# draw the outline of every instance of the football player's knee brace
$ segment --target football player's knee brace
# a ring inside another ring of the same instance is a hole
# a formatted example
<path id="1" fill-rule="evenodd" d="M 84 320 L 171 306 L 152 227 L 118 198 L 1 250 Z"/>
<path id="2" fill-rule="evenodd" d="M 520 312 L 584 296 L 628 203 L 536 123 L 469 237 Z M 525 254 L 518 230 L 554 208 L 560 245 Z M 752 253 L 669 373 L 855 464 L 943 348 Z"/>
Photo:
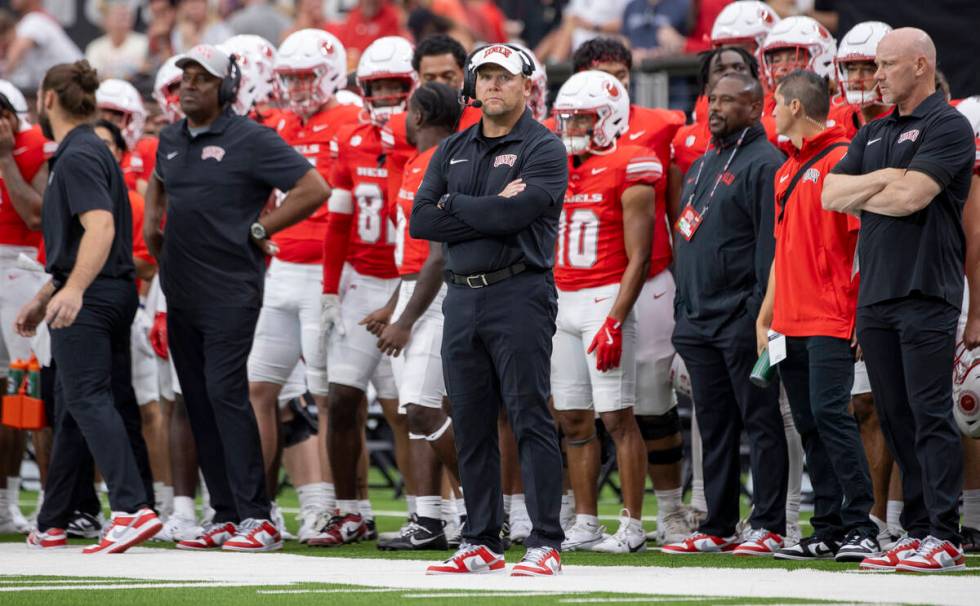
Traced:
<path id="1" fill-rule="evenodd" d="M 669 447 L 671 448 L 652 450 L 647 453 L 648 463 L 651 465 L 666 465 L 675 464 L 681 462 L 683 458 L 683 446 Z"/>
<path id="2" fill-rule="evenodd" d="M 566 445 L 569 447 L 582 447 L 597 439 L 597 434 L 593 428 L 591 435 L 583 439 L 573 439 L 566 435 Z"/>
<path id="3" fill-rule="evenodd" d="M 301 443 L 312 436 L 316 434 L 316 428 L 310 424 L 309 420 L 301 415 L 297 414 L 290 420 L 282 424 L 283 445 L 285 449 Z"/>
<path id="4" fill-rule="evenodd" d="M 646 441 L 662 439 L 676 434 L 681 431 L 681 423 L 676 406 L 663 415 L 637 415 L 636 420 L 643 438 Z"/>
<path id="5" fill-rule="evenodd" d="M 447 417 L 440 428 L 428 435 L 409 432 L 409 439 L 418 440 L 425 440 L 431 442 L 439 440 L 446 432 L 450 427 L 452 423 L 452 418 Z"/>

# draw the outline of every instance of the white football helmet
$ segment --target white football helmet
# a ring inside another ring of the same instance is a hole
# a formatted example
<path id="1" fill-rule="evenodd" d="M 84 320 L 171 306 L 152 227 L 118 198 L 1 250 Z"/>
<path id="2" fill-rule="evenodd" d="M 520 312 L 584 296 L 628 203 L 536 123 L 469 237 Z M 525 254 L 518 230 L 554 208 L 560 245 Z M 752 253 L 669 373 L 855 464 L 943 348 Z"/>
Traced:
<path id="1" fill-rule="evenodd" d="M 960 342 L 957 346 L 954 362 L 953 385 L 954 406 L 953 411 L 956 422 L 963 434 L 971 438 L 980 439 L 980 351 L 970 351 Z"/>
<path id="2" fill-rule="evenodd" d="M 516 43 L 509 44 L 524 51 L 531 59 L 534 65 L 534 71 L 531 77 L 532 86 L 531 93 L 528 99 L 528 108 L 530 109 L 535 120 L 542 121 L 547 117 L 547 102 L 548 86 L 546 70 L 531 50 L 524 46 Z"/>
<path id="3" fill-rule="evenodd" d="M 124 140 L 131 151 L 143 135 L 147 114 L 140 95 L 134 86 L 127 81 L 116 79 L 107 79 L 102 82 L 96 92 L 96 104 L 98 109 L 104 109 L 123 113 L 125 117 L 125 124 L 121 130 Z"/>
<path id="4" fill-rule="evenodd" d="M 159 106 L 168 123 L 174 123 L 185 116 L 179 105 L 179 86 L 183 71 L 175 65 L 179 56 L 172 56 L 159 69 L 156 75 L 152 96 Z"/>
<path id="5" fill-rule="evenodd" d="M 766 3 L 754 0 L 739 0 L 725 6 L 716 18 L 711 31 L 711 43 L 713 47 L 728 46 L 735 46 L 744 47 L 750 52 L 754 54 L 761 64 L 762 60 L 761 49 L 767 35 L 780 20 L 778 14 Z"/>
<path id="6" fill-rule="evenodd" d="M 363 94 L 363 98 L 372 122 L 377 125 L 383 125 L 393 115 L 406 111 L 408 100 L 417 83 L 417 75 L 412 66 L 413 46 L 407 39 L 396 36 L 378 38 L 366 48 L 360 58 L 356 72 L 357 83 Z M 371 89 L 372 82 L 380 79 L 399 79 L 405 82 L 405 90 L 398 95 L 382 97 L 374 95 Z M 390 105 L 378 105 L 381 101 L 389 102 L 395 100 Z"/>
<path id="7" fill-rule="evenodd" d="M 673 387 L 676 392 L 693 400 L 693 394 L 690 376 L 687 370 L 684 362 L 680 355 L 675 353 L 671 362 L 670 375 L 670 380 Z"/>
<path id="8" fill-rule="evenodd" d="M 336 100 L 342 105 L 354 105 L 360 108 L 364 108 L 364 103 L 362 98 L 354 92 L 344 89 L 336 91 L 335 96 Z"/>
<path id="9" fill-rule="evenodd" d="M 892 31 L 891 25 L 876 20 L 859 23 L 846 33 L 839 46 L 834 60 L 839 90 L 849 104 L 861 107 L 883 103 L 877 82 L 872 90 L 853 89 L 849 86 L 846 70 L 846 64 L 850 62 L 870 62 L 874 63 L 877 45 L 886 34 Z"/>
<path id="10" fill-rule="evenodd" d="M 29 114 L 29 109 L 25 97 L 19 89 L 7 80 L 0 79 L 0 93 L 7 98 L 20 120 L 22 129 L 27 128 L 31 125 L 28 120 Z"/>
<path id="11" fill-rule="evenodd" d="M 974 168 L 975 174 L 980 170 L 980 95 L 976 96 L 972 96 L 962 100 L 955 108 L 966 116 L 970 123 L 975 135 L 976 143 L 976 158 Z"/>
<path id="12" fill-rule="evenodd" d="M 261 36 L 244 34 L 234 36 L 220 45 L 225 51 L 236 56 L 243 75 L 248 71 L 251 77 L 249 85 L 254 87 L 254 103 L 259 104 L 270 103 L 277 99 L 278 86 L 274 71 L 277 53 L 276 48 Z"/>
<path id="13" fill-rule="evenodd" d="M 630 104 L 628 93 L 618 79 L 611 75 L 597 70 L 587 70 L 572 75 L 562 86 L 557 95 L 553 108 L 556 121 L 556 129 L 564 144 L 569 155 L 579 155 L 587 152 L 598 153 L 608 153 L 610 147 L 615 145 L 617 138 L 628 129 Z M 591 132 L 581 135 L 566 133 L 571 120 L 575 115 L 590 114 L 596 117 Z"/>
<path id="14" fill-rule="evenodd" d="M 328 32 L 317 29 L 303 29 L 288 36 L 280 46 L 275 64 L 275 73 L 281 97 L 292 111 L 303 116 L 310 116 L 346 85 L 347 63 L 347 56 L 345 48 L 337 38 Z M 298 87 L 300 82 L 309 85 L 303 88 Z"/>
<path id="15" fill-rule="evenodd" d="M 797 53 L 795 64 L 788 69 L 803 69 L 831 79 L 834 77 L 834 60 L 836 53 L 836 42 L 827 29 L 814 19 L 804 16 L 793 16 L 779 21 L 766 38 L 762 48 L 763 62 L 762 66 L 768 88 L 773 91 L 777 85 L 771 60 L 771 53 L 783 49 L 796 49 Z M 800 51 L 805 51 L 806 58 L 801 57 Z"/>

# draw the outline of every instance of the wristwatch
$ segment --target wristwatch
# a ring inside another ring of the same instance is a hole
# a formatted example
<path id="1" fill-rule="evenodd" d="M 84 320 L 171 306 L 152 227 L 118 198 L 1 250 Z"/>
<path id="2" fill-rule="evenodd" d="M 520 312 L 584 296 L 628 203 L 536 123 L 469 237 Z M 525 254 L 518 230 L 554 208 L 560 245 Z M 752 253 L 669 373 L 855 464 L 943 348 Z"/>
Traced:
<path id="1" fill-rule="evenodd" d="M 254 222 L 250 227 L 250 234 L 253 239 L 258 240 L 263 240 L 267 238 L 267 233 L 265 228 L 260 222 Z"/>

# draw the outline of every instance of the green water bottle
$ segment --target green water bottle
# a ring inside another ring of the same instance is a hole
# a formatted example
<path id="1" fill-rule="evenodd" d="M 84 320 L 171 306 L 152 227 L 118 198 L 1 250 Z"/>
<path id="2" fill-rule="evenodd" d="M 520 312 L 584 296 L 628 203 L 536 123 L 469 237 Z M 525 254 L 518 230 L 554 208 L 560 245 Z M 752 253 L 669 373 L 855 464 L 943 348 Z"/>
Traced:
<path id="1" fill-rule="evenodd" d="M 37 359 L 33 355 L 27 365 L 27 383 L 25 391 L 26 395 L 33 398 L 41 399 L 41 368 Z"/>
<path id="2" fill-rule="evenodd" d="M 768 348 L 765 348 L 762 352 L 752 369 L 750 377 L 750 382 L 754 385 L 761 388 L 767 388 L 770 384 L 776 369 L 770 365 Z"/>
<path id="3" fill-rule="evenodd" d="M 17 395 L 27 372 L 28 365 L 26 361 L 19 359 L 12 362 L 9 368 L 9 372 L 7 382 L 6 395 Z"/>

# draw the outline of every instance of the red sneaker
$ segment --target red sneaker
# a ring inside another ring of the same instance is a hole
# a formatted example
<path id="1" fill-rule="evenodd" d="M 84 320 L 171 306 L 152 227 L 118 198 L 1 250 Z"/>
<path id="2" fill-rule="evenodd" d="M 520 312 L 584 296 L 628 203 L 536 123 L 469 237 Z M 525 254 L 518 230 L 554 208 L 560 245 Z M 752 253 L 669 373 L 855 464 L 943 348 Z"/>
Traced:
<path id="1" fill-rule="evenodd" d="M 223 523 L 213 523 L 207 524 L 202 528 L 200 533 L 195 539 L 183 540 L 177 542 L 176 547 L 183 550 L 202 550 L 219 548 L 227 541 L 237 534 L 237 529 L 234 523 L 228 522 Z"/>
<path id="2" fill-rule="evenodd" d="M 159 532 L 163 525 L 154 511 L 148 508 L 144 508 L 134 513 L 113 513 L 109 524 L 104 527 L 99 543 L 88 547 L 83 550 L 83 554 L 120 553 L 151 538 Z"/>
<path id="3" fill-rule="evenodd" d="M 753 529 L 749 534 L 745 541 L 739 544 L 733 551 L 733 555 L 740 556 L 772 556 L 783 547 L 783 538 L 778 534 L 762 529 Z"/>
<path id="4" fill-rule="evenodd" d="M 900 561 L 895 568 L 902 571 L 931 573 L 940 572 L 952 572 L 966 570 L 965 557 L 962 550 L 948 541 L 929 536 L 921 542 L 918 550 L 913 554 L 908 555 Z"/>
<path id="5" fill-rule="evenodd" d="M 915 554 L 921 544 L 919 539 L 905 535 L 892 545 L 890 549 L 879 556 L 866 558 L 860 563 L 859 568 L 863 570 L 894 571 L 900 561 Z"/>
<path id="6" fill-rule="evenodd" d="M 280 550 L 283 545 L 281 534 L 273 523 L 268 520 L 245 519 L 238 527 L 237 533 L 232 537 L 224 542 L 221 548 L 226 551 L 249 552 L 262 552 Z"/>
<path id="7" fill-rule="evenodd" d="M 63 548 L 67 546 L 67 537 L 65 529 L 55 528 L 51 528 L 46 531 L 42 532 L 35 528 L 31 530 L 26 540 L 27 545 L 34 549 L 46 549 Z"/>
<path id="8" fill-rule="evenodd" d="M 662 553 L 669 554 L 689 554 L 712 553 L 719 553 L 731 551 L 735 548 L 735 542 L 738 538 L 736 534 L 726 539 L 720 537 L 699 532 L 695 532 L 682 541 L 665 545 L 661 549 Z"/>
<path id="9" fill-rule="evenodd" d="M 535 548 L 529 548 L 520 562 L 512 569 L 511 576 L 523 577 L 528 576 L 554 576 L 561 573 L 561 561 L 559 552 L 555 549 L 550 547 L 537 547 Z"/>
<path id="10" fill-rule="evenodd" d="M 440 563 L 431 565 L 426 570 L 426 575 L 457 574 L 471 573 L 476 574 L 497 572 L 505 570 L 505 564 L 503 556 L 492 551 L 484 545 L 471 545 L 463 543 L 459 548 L 450 558 Z"/>
<path id="11" fill-rule="evenodd" d="M 361 539 L 366 533 L 366 528 L 363 517 L 359 514 L 349 513 L 331 517 L 326 526 L 320 530 L 318 535 L 309 539 L 308 545 L 313 546 L 327 547 L 338 546 L 355 542 Z"/>

